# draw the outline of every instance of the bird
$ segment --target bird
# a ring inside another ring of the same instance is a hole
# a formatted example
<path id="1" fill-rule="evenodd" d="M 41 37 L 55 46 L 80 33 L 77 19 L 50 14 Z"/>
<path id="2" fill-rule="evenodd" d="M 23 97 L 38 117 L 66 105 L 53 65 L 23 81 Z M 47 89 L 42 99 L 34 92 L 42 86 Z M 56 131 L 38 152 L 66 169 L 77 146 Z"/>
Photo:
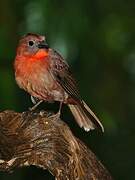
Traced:
<path id="1" fill-rule="evenodd" d="M 98 117 L 94 113 L 85 102 L 81 97 L 80 94 L 77 83 L 69 66 L 65 59 L 55 50 L 49 47 L 45 36 L 33 33 L 28 33 L 20 38 L 17 48 L 14 63 L 15 79 L 19 87 L 27 92 L 31 95 L 32 102 L 35 103 L 34 109 L 42 102 L 52 102 L 56 101 L 60 103 L 59 110 L 56 114 L 60 117 L 62 104 L 67 104 L 73 115 L 78 125 L 86 131 L 94 130 L 95 128 L 99 128 L 104 133 L 104 128 Z"/>

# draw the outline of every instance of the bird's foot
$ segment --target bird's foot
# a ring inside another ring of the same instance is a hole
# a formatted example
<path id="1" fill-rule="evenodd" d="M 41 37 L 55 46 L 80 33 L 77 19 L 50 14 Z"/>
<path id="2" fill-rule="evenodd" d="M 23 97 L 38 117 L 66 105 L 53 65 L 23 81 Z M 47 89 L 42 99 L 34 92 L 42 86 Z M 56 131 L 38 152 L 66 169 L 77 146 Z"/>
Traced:
<path id="1" fill-rule="evenodd" d="M 61 114 L 59 110 L 57 113 L 50 116 L 52 118 L 55 120 L 61 119 L 60 118 L 60 116 Z"/>

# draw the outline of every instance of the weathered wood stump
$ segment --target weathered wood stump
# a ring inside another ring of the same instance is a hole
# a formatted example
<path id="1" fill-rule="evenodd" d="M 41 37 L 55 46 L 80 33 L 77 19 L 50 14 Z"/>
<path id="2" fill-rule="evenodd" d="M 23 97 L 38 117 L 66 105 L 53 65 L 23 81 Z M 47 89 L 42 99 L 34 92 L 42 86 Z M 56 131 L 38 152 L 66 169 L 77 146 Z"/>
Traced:
<path id="1" fill-rule="evenodd" d="M 34 165 L 41 168 L 46 169 L 51 172 L 54 177 L 58 180 L 110 180 L 112 179 L 109 173 L 92 152 L 78 139 L 74 136 L 68 126 L 62 120 L 58 119 L 53 115 L 43 111 L 37 112 L 29 112 L 19 113 L 12 111 L 8 110 L 0 113 L 0 171 L 9 171 L 13 170 L 18 167 Z"/>

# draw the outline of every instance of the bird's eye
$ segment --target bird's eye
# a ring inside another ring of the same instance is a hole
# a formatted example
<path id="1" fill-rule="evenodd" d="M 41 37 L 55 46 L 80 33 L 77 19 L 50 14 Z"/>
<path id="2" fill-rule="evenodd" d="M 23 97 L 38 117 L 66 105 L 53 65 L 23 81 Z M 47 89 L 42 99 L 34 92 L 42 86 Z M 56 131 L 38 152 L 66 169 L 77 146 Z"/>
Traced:
<path id="1" fill-rule="evenodd" d="M 29 46 L 33 47 L 32 46 L 34 45 L 34 41 L 30 41 L 28 42 Z"/>

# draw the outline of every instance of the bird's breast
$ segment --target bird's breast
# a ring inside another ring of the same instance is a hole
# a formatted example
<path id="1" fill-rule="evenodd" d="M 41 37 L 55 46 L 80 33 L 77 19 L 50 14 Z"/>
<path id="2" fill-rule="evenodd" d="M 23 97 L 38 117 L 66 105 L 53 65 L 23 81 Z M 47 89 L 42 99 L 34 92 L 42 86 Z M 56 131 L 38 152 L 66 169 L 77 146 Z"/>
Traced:
<path id="1" fill-rule="evenodd" d="M 63 101 L 64 98 L 65 100 L 66 95 L 65 91 L 63 89 L 53 77 L 51 73 L 49 71 L 49 64 L 46 63 L 48 62 L 39 61 L 37 62 L 26 62 L 24 63 L 20 62 L 15 69 L 16 69 L 15 76 L 16 76 L 16 80 L 19 86 L 33 96 L 43 100 L 51 101 L 55 100 L 56 101 Z"/>

